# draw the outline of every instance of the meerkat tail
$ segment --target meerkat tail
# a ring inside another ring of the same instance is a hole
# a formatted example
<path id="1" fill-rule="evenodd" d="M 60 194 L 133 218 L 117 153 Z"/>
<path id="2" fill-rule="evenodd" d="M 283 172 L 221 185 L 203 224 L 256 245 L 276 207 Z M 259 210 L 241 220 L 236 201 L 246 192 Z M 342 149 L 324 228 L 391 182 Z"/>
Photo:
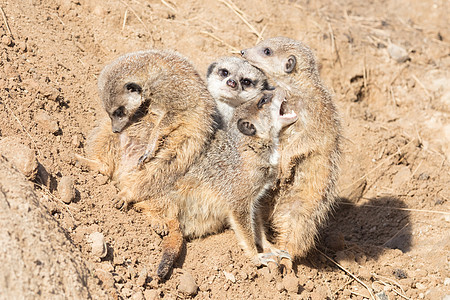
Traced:
<path id="1" fill-rule="evenodd" d="M 169 233 L 163 240 L 162 245 L 163 252 L 162 257 L 157 270 L 157 275 L 160 279 L 164 279 L 168 274 L 172 268 L 174 263 L 180 255 L 183 245 L 184 240 L 180 229 L 180 225 L 178 219 L 173 219 L 168 221 Z"/>

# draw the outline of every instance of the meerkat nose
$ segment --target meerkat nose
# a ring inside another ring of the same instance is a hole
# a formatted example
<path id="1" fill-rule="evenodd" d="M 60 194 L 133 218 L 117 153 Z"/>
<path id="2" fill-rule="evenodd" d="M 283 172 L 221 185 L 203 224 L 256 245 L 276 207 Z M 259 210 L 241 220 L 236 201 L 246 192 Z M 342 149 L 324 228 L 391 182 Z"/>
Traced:
<path id="1" fill-rule="evenodd" d="M 226 83 L 226 84 L 232 88 L 235 88 L 237 84 L 235 80 L 231 79 L 228 79 Z"/>

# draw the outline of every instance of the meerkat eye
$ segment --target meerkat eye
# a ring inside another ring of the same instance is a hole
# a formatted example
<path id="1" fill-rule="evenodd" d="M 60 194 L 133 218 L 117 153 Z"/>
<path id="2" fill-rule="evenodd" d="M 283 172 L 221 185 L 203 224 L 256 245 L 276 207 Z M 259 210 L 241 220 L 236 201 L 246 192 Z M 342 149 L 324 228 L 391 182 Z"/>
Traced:
<path id="1" fill-rule="evenodd" d="M 269 48 L 265 48 L 263 51 L 266 56 L 268 56 L 272 55 L 272 50 Z"/>
<path id="2" fill-rule="evenodd" d="M 272 98 L 272 96 L 270 93 L 269 95 L 265 95 L 258 101 L 257 106 L 258 108 L 262 108 L 262 106 L 270 102 Z"/>
<path id="3" fill-rule="evenodd" d="M 227 69 L 219 69 L 219 72 L 218 70 L 219 75 L 223 77 L 227 77 L 229 74 L 229 73 Z"/>
<path id="4" fill-rule="evenodd" d="M 131 82 L 126 84 L 125 83 L 125 87 L 128 91 L 133 93 L 134 92 L 140 93 L 142 92 L 142 88 L 138 84 Z"/>
<path id="5" fill-rule="evenodd" d="M 115 110 L 112 114 L 112 116 L 117 118 L 121 118 L 125 116 L 125 107 L 123 106 L 121 106 Z"/>
<path id="6" fill-rule="evenodd" d="M 246 78 L 245 78 L 241 80 L 241 83 L 242 85 L 247 87 L 251 85 L 252 83 L 252 81 L 250 79 Z"/>

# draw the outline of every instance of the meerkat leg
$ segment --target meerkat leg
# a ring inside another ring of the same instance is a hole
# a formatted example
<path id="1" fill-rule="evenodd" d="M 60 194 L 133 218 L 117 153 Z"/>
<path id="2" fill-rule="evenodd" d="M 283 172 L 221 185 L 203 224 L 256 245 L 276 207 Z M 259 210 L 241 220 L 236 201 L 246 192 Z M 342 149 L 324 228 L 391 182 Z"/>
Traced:
<path id="1" fill-rule="evenodd" d="M 145 163 L 153 157 L 157 147 L 157 145 L 161 137 L 161 124 L 166 115 L 166 113 L 162 112 L 157 112 L 158 118 L 152 131 L 145 151 L 143 155 L 139 158 L 138 163 L 138 167 L 141 168 L 144 164 Z"/>
<path id="2" fill-rule="evenodd" d="M 157 234 L 161 236 L 165 236 L 170 233 L 169 226 L 167 220 L 163 214 L 163 210 L 156 205 L 150 200 L 146 201 L 139 202 L 134 204 L 134 207 L 139 211 L 145 214 L 150 220 L 150 226 Z"/>
<path id="3" fill-rule="evenodd" d="M 250 212 L 247 210 L 238 209 L 232 211 L 229 218 L 230 224 L 236 235 L 239 244 L 246 254 L 248 256 L 253 258 L 257 253 L 257 249 L 256 247 L 252 221 Z"/>

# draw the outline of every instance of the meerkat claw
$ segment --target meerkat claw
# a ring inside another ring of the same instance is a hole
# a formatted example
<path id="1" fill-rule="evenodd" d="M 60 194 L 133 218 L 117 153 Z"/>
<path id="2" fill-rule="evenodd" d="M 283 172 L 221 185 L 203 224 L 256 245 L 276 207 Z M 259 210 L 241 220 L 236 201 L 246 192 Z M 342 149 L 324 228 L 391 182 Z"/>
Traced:
<path id="1" fill-rule="evenodd" d="M 123 199 L 119 197 L 115 197 L 112 201 L 113 205 L 116 209 L 122 210 L 126 210 L 127 208 L 127 202 L 123 200 Z"/>
<path id="2" fill-rule="evenodd" d="M 267 266 L 270 264 L 268 263 L 273 263 L 277 265 L 278 267 L 278 262 L 274 257 L 277 255 L 273 253 L 259 253 L 255 259 L 257 265 L 262 266 Z"/>
<path id="3" fill-rule="evenodd" d="M 139 158 L 138 163 L 138 167 L 141 168 L 148 159 L 149 157 L 149 152 L 147 151 Z"/>
<path id="4" fill-rule="evenodd" d="M 286 259 L 290 260 L 291 262 L 292 260 L 292 258 L 290 254 L 285 250 L 277 250 L 275 253 L 275 254 L 278 258 L 279 262 L 280 261 L 285 258 Z"/>

